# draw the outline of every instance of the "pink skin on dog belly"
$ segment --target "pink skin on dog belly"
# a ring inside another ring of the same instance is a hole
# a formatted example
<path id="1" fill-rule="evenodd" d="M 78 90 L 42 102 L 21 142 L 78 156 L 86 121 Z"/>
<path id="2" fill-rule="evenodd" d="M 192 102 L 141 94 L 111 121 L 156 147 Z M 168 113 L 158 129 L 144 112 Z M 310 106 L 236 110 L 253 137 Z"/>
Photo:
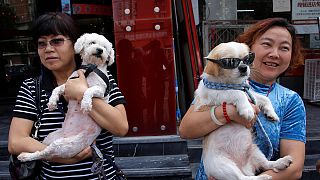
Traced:
<path id="1" fill-rule="evenodd" d="M 82 132 L 86 132 L 89 134 L 95 133 L 101 129 L 89 115 L 85 112 L 79 112 L 80 106 L 81 105 L 74 101 L 69 101 L 68 110 L 68 111 L 66 115 L 65 121 L 63 125 L 64 133 L 65 137 L 78 134 Z"/>

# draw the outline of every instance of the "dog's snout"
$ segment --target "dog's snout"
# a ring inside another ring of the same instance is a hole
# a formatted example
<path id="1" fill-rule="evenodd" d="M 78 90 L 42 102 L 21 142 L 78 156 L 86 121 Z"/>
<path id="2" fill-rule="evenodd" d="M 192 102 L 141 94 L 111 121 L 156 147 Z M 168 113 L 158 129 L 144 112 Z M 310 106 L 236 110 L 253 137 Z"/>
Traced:
<path id="1" fill-rule="evenodd" d="M 247 70 L 247 66 L 244 64 L 240 64 L 238 67 L 238 68 L 240 72 L 241 73 L 245 73 Z"/>
<path id="2" fill-rule="evenodd" d="M 99 48 L 96 49 L 96 54 L 99 55 L 103 53 L 103 49 Z"/>

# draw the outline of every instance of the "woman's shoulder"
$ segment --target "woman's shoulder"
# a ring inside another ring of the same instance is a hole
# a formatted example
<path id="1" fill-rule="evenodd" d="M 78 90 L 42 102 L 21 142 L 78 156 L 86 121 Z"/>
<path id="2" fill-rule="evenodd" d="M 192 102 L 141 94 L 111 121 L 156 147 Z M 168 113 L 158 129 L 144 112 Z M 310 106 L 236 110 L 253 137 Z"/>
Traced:
<path id="1" fill-rule="evenodd" d="M 278 94 L 283 96 L 289 99 L 299 100 L 303 100 L 302 99 L 299 94 L 295 91 L 288 88 L 284 86 L 279 84 L 280 83 L 276 83 L 275 88 L 275 89 L 277 93 Z"/>
<path id="2" fill-rule="evenodd" d="M 276 88 L 275 86 L 276 92 L 276 94 L 279 101 L 280 99 L 280 102 L 284 102 L 286 107 L 290 109 L 291 108 L 303 108 L 304 110 L 304 104 L 303 100 L 300 95 L 296 92 L 292 90 L 277 83 Z"/>

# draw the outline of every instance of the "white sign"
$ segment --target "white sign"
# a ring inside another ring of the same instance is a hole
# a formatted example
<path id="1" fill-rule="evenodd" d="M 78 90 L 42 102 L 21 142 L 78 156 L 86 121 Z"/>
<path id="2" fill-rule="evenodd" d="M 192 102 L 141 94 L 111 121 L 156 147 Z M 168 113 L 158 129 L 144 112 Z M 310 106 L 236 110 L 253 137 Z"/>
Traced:
<path id="1" fill-rule="evenodd" d="M 304 24 L 300 25 L 298 24 L 294 24 L 294 26 L 297 32 L 297 34 L 312 34 L 317 33 L 319 32 L 318 28 L 318 25 L 316 24 Z"/>
<path id="2" fill-rule="evenodd" d="M 273 12 L 286 12 L 290 11 L 290 1 L 286 0 L 273 0 Z"/>
<path id="3" fill-rule="evenodd" d="M 320 47 L 320 38 L 319 34 L 310 34 L 310 48 L 317 49 L 319 49 Z"/>
<path id="4" fill-rule="evenodd" d="M 320 16 L 320 0 L 292 0 L 292 20 L 298 20 L 315 19 Z"/>

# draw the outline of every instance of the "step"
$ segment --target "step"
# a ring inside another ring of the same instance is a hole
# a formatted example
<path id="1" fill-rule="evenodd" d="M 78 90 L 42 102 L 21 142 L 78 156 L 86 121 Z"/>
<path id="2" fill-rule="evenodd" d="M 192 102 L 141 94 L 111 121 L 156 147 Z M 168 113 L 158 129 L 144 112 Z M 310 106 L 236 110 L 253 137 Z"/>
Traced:
<path id="1" fill-rule="evenodd" d="M 311 155 L 313 156 L 307 155 L 304 169 L 302 176 L 300 180 L 320 180 L 320 173 L 315 170 L 315 163 L 317 158 L 320 158 L 320 155 Z M 192 172 L 192 178 L 194 179 L 198 169 L 200 163 L 190 163 L 191 168 Z"/>
<path id="2" fill-rule="evenodd" d="M 115 160 L 118 165 L 122 170 L 125 174 L 128 180 L 142 179 L 165 180 L 192 180 L 191 174 L 191 169 L 189 164 L 188 155 L 167 155 L 165 156 L 151 156 L 129 157 L 116 157 Z M 9 174 L 8 167 L 9 161 L 0 161 L 0 180 L 7 180 L 11 179 Z"/>
<path id="3" fill-rule="evenodd" d="M 9 161 L 0 161 L 0 179 L 3 180 L 7 180 L 11 179 L 10 176 L 8 167 L 9 165 Z"/>
<path id="4" fill-rule="evenodd" d="M 320 173 L 316 171 L 316 163 L 320 158 L 320 154 L 313 154 L 309 155 L 307 154 L 305 158 L 305 161 L 303 174 L 301 180 L 320 180 Z"/>
<path id="5" fill-rule="evenodd" d="M 320 137 L 309 137 L 307 138 L 306 147 L 306 152 L 307 156 L 309 154 L 320 154 Z"/>
<path id="6" fill-rule="evenodd" d="M 199 163 L 201 158 L 202 152 L 202 139 L 198 138 L 200 139 L 197 139 L 187 140 L 187 147 L 190 163 Z"/>
<path id="7" fill-rule="evenodd" d="M 191 179 L 191 175 L 192 175 L 188 157 L 186 154 L 182 154 L 178 155 L 174 155 L 154 156 L 149 156 L 127 157 L 116 157 L 115 161 L 123 171 L 127 177 L 132 178 L 140 178 L 138 179 L 144 178 L 151 179 L 163 177 L 163 178 L 168 179 L 172 178 L 181 179 L 182 177 L 186 179 Z"/>
<path id="8" fill-rule="evenodd" d="M 318 172 L 314 171 L 304 171 L 301 179 L 299 180 L 319 180 L 320 178 L 320 174 Z"/>
<path id="9" fill-rule="evenodd" d="M 304 169 L 307 171 L 315 171 L 316 169 L 316 164 L 317 160 L 320 160 L 320 154 L 313 154 L 311 155 L 306 155 L 305 160 Z"/>
<path id="10" fill-rule="evenodd" d="M 115 153 L 115 156 L 119 157 L 123 157 L 146 156 L 168 155 L 183 154 L 187 154 L 187 144 L 186 140 L 181 139 L 179 135 L 168 135 L 164 136 L 154 136 L 132 137 L 115 137 L 113 140 L 113 145 Z"/>
<path id="11" fill-rule="evenodd" d="M 8 160 L 9 156 L 8 150 L 7 146 L 8 147 L 7 141 L 0 141 L 0 161 L 4 161 Z"/>

